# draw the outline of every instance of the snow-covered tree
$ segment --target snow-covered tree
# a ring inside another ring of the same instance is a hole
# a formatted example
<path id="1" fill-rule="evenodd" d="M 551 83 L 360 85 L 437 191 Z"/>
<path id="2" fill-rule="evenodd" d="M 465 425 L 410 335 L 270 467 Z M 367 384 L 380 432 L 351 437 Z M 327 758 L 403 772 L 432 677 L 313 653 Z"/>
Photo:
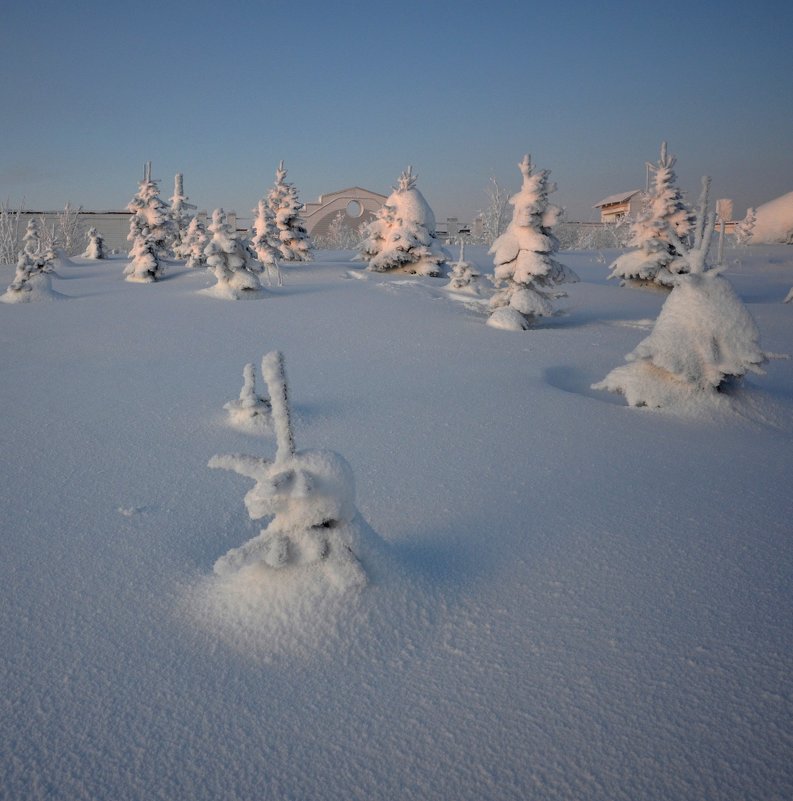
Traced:
<path id="1" fill-rule="evenodd" d="M 223 209 L 216 209 L 213 213 L 209 231 L 211 238 L 204 251 L 207 264 L 217 278 L 217 283 L 208 293 L 226 299 L 240 299 L 260 296 L 262 288 L 258 276 L 261 271 L 261 265 L 256 262 L 250 250 L 228 223 Z"/>
<path id="2" fill-rule="evenodd" d="M 707 259 L 715 223 L 715 214 L 708 214 L 708 192 L 710 178 L 705 178 L 695 221 L 693 246 L 686 244 L 674 229 L 674 221 L 668 221 L 665 234 L 684 263 L 678 274 L 672 276 L 673 287 L 650 334 L 626 358 L 628 364 L 616 368 L 592 388 L 622 393 L 630 406 L 672 407 L 711 396 L 730 378 L 744 376 L 748 371 L 761 373 L 760 365 L 768 358 L 759 346 L 759 333 L 751 316 L 731 285 L 721 274 L 723 268 L 708 268 Z"/>
<path id="3" fill-rule="evenodd" d="M 479 213 L 482 220 L 482 239 L 487 245 L 491 245 L 505 230 L 509 222 L 509 193 L 507 189 L 499 184 L 495 177 L 491 177 L 485 192 L 488 201 L 485 209 Z"/>
<path id="4" fill-rule="evenodd" d="M 686 264 L 670 239 L 668 232 L 672 231 L 679 237 L 686 237 L 692 228 L 695 217 L 684 201 L 682 194 L 676 183 L 676 176 L 673 169 L 677 158 L 667 152 L 667 142 L 662 142 L 658 164 L 646 164 L 654 174 L 654 182 L 643 208 L 632 225 L 631 245 L 636 249 L 623 254 L 612 263 L 610 278 L 618 278 L 640 284 L 655 284 L 668 287 L 673 284 L 673 275 L 684 271 Z"/>
<path id="5" fill-rule="evenodd" d="M 126 281 L 142 283 L 151 283 L 161 278 L 164 270 L 157 254 L 157 249 L 147 226 L 143 225 L 140 230 L 133 235 L 131 230 L 128 239 L 132 237 L 132 246 L 129 253 L 130 261 L 124 270 Z"/>
<path id="6" fill-rule="evenodd" d="M 82 212 L 82 206 L 74 208 L 68 201 L 63 210 L 57 216 L 57 238 L 62 245 L 63 252 L 68 256 L 76 255 L 82 251 L 86 238 L 86 229 L 81 218 Z"/>
<path id="7" fill-rule="evenodd" d="M 172 239 L 172 251 L 179 258 L 186 258 L 190 255 L 185 249 L 185 241 L 186 233 L 190 223 L 193 218 L 189 212 L 196 209 L 196 206 L 188 202 L 189 198 L 184 194 L 183 177 L 182 173 L 176 173 L 174 180 L 174 193 L 171 198 L 170 215 L 173 224 Z"/>
<path id="8" fill-rule="evenodd" d="M 261 199 L 254 210 L 253 235 L 251 242 L 251 246 L 256 254 L 257 258 L 266 269 L 269 284 L 282 286 L 282 279 L 278 261 L 280 254 L 280 237 L 273 213 L 266 200 Z"/>
<path id="9" fill-rule="evenodd" d="M 491 315 L 487 325 L 510 330 L 526 330 L 533 318 L 553 314 L 552 299 L 565 294 L 552 289 L 560 283 L 579 281 L 574 271 L 554 259 L 553 254 L 559 249 L 559 243 L 552 231 L 562 213 L 561 208 L 551 203 L 547 196 L 557 188 L 548 179 L 550 172 L 546 170 L 534 172 L 529 155 L 525 155 L 518 166 L 522 176 L 522 188 L 508 200 L 513 207 L 513 218 L 506 230 L 493 244 L 489 252 L 494 258 L 494 280 L 497 290 L 490 300 Z"/>
<path id="10" fill-rule="evenodd" d="M 358 259 L 368 262 L 367 270 L 381 272 L 394 270 L 428 276 L 441 275 L 449 255 L 442 246 L 436 236 L 436 223 L 434 213 L 416 186 L 417 176 L 412 173 L 412 166 L 401 174 L 394 190 L 369 224 L 364 228 L 364 238 L 359 247 Z"/>
<path id="11" fill-rule="evenodd" d="M 41 253 L 43 249 L 41 235 L 38 224 L 35 218 L 28 219 L 28 221 L 23 239 L 23 252 L 29 256 L 35 257 Z"/>
<path id="12" fill-rule="evenodd" d="M 245 495 L 245 505 L 252 520 L 271 517 L 269 524 L 255 537 L 240 547 L 232 549 L 215 563 L 214 570 L 217 575 L 228 576 L 251 569 L 269 569 L 281 571 L 321 571 L 341 590 L 362 586 L 366 581 L 364 572 L 354 552 L 359 535 L 354 498 L 354 482 L 349 464 L 339 454 L 323 450 L 296 450 L 291 423 L 286 380 L 282 354 L 274 351 L 266 355 L 262 362 L 262 373 L 268 385 L 272 407 L 272 418 L 277 440 L 277 450 L 274 460 L 242 455 L 214 456 L 208 467 L 230 470 L 255 481 L 255 486 Z"/>
<path id="13" fill-rule="evenodd" d="M 243 371 L 243 385 L 238 398 L 225 404 L 224 408 L 229 412 L 229 417 L 233 426 L 249 431 L 258 430 L 271 424 L 271 413 L 272 407 L 268 398 L 258 395 L 256 391 L 255 378 L 255 366 L 251 363 L 247 363 Z"/>
<path id="14" fill-rule="evenodd" d="M 130 229 L 128 241 L 132 242 L 146 230 L 146 237 L 149 248 L 158 258 L 167 256 L 174 236 L 174 224 L 171 218 L 170 209 L 162 200 L 159 195 L 159 188 L 157 182 L 151 178 L 151 162 L 147 162 L 144 172 L 144 179 L 140 182 L 138 192 L 126 208 L 131 212 Z"/>
<path id="15" fill-rule="evenodd" d="M 314 241 L 317 247 L 329 249 L 354 249 L 361 240 L 358 230 L 352 227 L 348 222 L 348 216 L 344 210 L 339 210 L 332 220 L 328 227 L 326 234 L 319 237 L 315 236 Z"/>
<path id="16" fill-rule="evenodd" d="M 756 215 L 755 208 L 747 208 L 745 217 L 737 223 L 734 229 L 734 234 L 736 245 L 747 245 L 751 240 L 756 221 Z"/>
<path id="17" fill-rule="evenodd" d="M 197 217 L 193 217 L 190 221 L 183 237 L 181 249 L 182 257 L 186 259 L 186 266 L 189 268 L 197 268 L 206 267 L 206 263 L 205 250 L 209 240 L 206 229 L 202 221 Z"/>
<path id="18" fill-rule="evenodd" d="M 465 243 L 462 239 L 460 242 L 460 251 L 458 260 L 450 265 L 449 276 L 450 280 L 446 287 L 450 291 L 473 295 L 480 295 L 480 289 L 478 280 L 481 275 L 470 262 L 465 261 Z"/>
<path id="19" fill-rule="evenodd" d="M 105 259 L 106 255 L 104 243 L 104 239 L 96 228 L 93 227 L 88 230 L 88 243 L 85 251 L 83 255 L 85 258 L 98 260 Z"/>
<path id="20" fill-rule="evenodd" d="M 278 233 L 278 248 L 281 259 L 287 262 L 305 262 L 311 260 L 313 246 L 300 213 L 304 206 L 299 200 L 296 188 L 285 180 L 287 173 L 282 160 L 277 170 L 275 182 L 268 194 L 267 203 L 272 214 Z"/>
<path id="21" fill-rule="evenodd" d="M 61 298 L 61 294 L 52 290 L 51 277 L 45 257 L 41 254 L 34 256 L 23 249 L 19 252 L 14 279 L 0 298 L 3 303 L 20 303 Z"/>

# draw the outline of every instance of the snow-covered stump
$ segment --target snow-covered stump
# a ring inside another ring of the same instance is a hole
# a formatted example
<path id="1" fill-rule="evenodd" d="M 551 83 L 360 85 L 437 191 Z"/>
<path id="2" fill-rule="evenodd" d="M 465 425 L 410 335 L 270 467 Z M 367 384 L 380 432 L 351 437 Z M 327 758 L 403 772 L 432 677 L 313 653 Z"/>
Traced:
<path id="1" fill-rule="evenodd" d="M 272 424 L 272 408 L 269 399 L 257 394 L 255 383 L 255 366 L 251 363 L 247 363 L 243 371 L 243 386 L 237 399 L 229 402 L 224 405 L 229 414 L 229 420 L 232 426 L 242 430 L 255 432 L 270 428 Z"/>
<path id="2" fill-rule="evenodd" d="M 600 382 L 592 385 L 593 389 L 622 393 L 630 406 L 666 407 L 681 408 L 693 403 L 712 402 L 729 379 L 743 377 L 747 372 L 762 373 L 761 366 L 770 357 L 760 348 L 758 327 L 730 283 L 721 274 L 722 268 L 708 268 L 706 264 L 716 218 L 707 212 L 709 181 L 706 177 L 703 181 L 703 188 L 695 221 L 695 240 L 691 248 L 683 242 L 669 225 L 666 234 L 685 263 L 683 271 L 673 277 L 673 287 L 650 334 L 626 358 L 628 364 L 615 368 Z"/>
<path id="3" fill-rule="evenodd" d="M 34 257 L 24 250 L 19 253 L 14 279 L 7 288 L 4 294 L 0 295 L 0 301 L 9 304 L 45 301 L 62 299 L 64 296 L 52 289 L 51 270 L 46 269 L 48 264 L 42 256 Z"/>
<path id="4" fill-rule="evenodd" d="M 365 228 L 356 259 L 367 262 L 367 270 L 377 272 L 397 271 L 427 276 L 441 276 L 444 272 L 444 266 L 449 256 L 436 237 L 436 221 L 432 209 L 416 186 L 417 176 L 412 173 L 412 167 L 408 167 L 401 175 L 395 188 L 375 217 Z"/>
<path id="5" fill-rule="evenodd" d="M 536 318 L 553 314 L 552 298 L 565 296 L 565 292 L 553 291 L 557 284 L 579 281 L 575 272 L 552 258 L 559 248 L 559 242 L 552 231 L 562 213 L 561 208 L 550 203 L 547 196 L 557 188 L 548 181 L 549 171 L 533 172 L 530 157 L 526 154 L 518 166 L 523 177 L 522 188 L 508 200 L 513 207 L 512 220 L 506 230 L 493 244 L 489 252 L 494 258 L 494 283 L 498 289 L 490 301 L 491 315 L 487 322 L 488 326 L 509 330 L 526 330 Z"/>
<path id="6" fill-rule="evenodd" d="M 355 554 L 365 528 L 354 504 L 354 482 L 350 466 L 339 454 L 324 450 L 296 450 L 290 417 L 287 385 L 281 353 L 274 351 L 265 356 L 262 363 L 262 373 L 268 385 L 272 407 L 272 418 L 277 440 L 277 452 L 273 460 L 243 455 L 219 455 L 210 460 L 209 467 L 230 470 L 256 481 L 245 497 L 245 504 L 251 519 L 272 518 L 259 535 L 237 548 L 233 548 L 214 564 L 214 573 L 220 577 L 277 581 L 287 580 L 312 592 L 312 586 L 319 582 L 339 592 L 363 586 L 366 582 L 365 573 Z"/>

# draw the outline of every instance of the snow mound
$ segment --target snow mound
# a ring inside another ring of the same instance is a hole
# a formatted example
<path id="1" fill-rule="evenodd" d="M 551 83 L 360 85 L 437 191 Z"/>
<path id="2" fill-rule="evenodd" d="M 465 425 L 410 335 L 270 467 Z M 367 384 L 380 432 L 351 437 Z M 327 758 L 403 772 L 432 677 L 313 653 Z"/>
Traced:
<path id="1" fill-rule="evenodd" d="M 758 373 L 767 356 L 759 347 L 759 334 L 756 324 L 728 281 L 713 271 L 682 276 L 677 277 L 675 286 L 665 303 L 651 333 L 625 359 L 630 363 L 613 369 L 603 381 L 593 385 L 592 389 L 602 389 L 623 394 L 630 406 L 664 407 L 690 404 L 696 399 L 717 401 L 716 391 L 727 376 L 740 377 L 750 371 Z"/>
<path id="2" fill-rule="evenodd" d="M 497 309 L 491 314 L 486 323 L 489 326 L 498 329 L 516 331 L 521 331 L 528 330 L 529 324 L 525 316 L 515 309 L 511 307 L 502 307 Z"/>
<path id="3" fill-rule="evenodd" d="M 39 272 L 30 275 L 21 288 L 17 290 L 10 287 L 0 297 L 0 302 L 12 304 L 47 301 L 63 300 L 67 297 L 52 289 L 50 274 Z"/>
<path id="4" fill-rule="evenodd" d="M 756 210 L 756 218 L 750 241 L 753 244 L 793 243 L 793 191 L 759 206 Z"/>

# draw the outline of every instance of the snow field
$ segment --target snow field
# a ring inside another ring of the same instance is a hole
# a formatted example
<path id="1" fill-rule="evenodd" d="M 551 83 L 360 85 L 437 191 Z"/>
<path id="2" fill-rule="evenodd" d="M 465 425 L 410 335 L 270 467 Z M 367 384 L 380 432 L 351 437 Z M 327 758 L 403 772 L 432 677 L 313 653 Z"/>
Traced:
<path id="1" fill-rule="evenodd" d="M 285 284 L 248 303 L 224 303 L 198 293 L 214 280 L 207 273 L 170 264 L 162 281 L 142 286 L 123 281 L 124 259 L 93 262 L 76 258 L 52 282 L 67 301 L 0 306 L 3 538 L 0 564 L 2 796 L 10 798 L 173 798 L 586 799 L 785 798 L 793 794 L 790 478 L 793 455 L 793 361 L 775 361 L 731 392 L 729 405 L 684 416 L 626 407 L 619 397 L 590 389 L 647 335 L 667 293 L 623 288 L 605 280 L 611 254 L 565 253 L 563 259 L 580 277 L 554 315 L 524 334 L 485 327 L 486 307 L 446 292 L 444 280 L 363 273 L 347 253 L 319 252 L 315 263 L 284 268 Z M 242 500 L 252 481 L 205 466 L 214 454 L 276 455 L 274 435 L 234 430 L 223 406 L 239 392 L 241 368 L 274 348 L 285 352 L 297 446 L 341 453 L 354 472 L 365 588 L 344 593 L 305 574 L 299 591 L 285 578 L 259 583 L 256 566 L 232 583 L 211 572 L 216 559 L 257 535 L 264 521 L 250 520 Z M 766 352 L 791 353 L 791 306 L 781 303 L 792 282 L 793 255 L 784 246 L 729 251 L 727 277 L 755 317 Z M 483 248 L 465 254 L 481 273 L 493 272 Z"/>

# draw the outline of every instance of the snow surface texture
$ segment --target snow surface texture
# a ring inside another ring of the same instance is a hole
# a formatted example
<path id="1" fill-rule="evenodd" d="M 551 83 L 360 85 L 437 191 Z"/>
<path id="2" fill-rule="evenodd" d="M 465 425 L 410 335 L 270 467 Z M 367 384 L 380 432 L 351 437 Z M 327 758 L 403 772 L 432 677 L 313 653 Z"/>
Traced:
<path id="1" fill-rule="evenodd" d="M 1 796 L 10 799 L 277 799 L 419 801 L 647 801 L 783 799 L 793 798 L 793 620 L 790 475 L 793 468 L 793 361 L 776 361 L 724 394 L 725 405 L 700 416 L 627 408 L 620 396 L 589 389 L 634 347 L 667 295 L 615 286 L 595 252 L 563 254 L 580 278 L 552 316 L 521 337 L 484 326 L 486 314 L 452 298 L 443 280 L 364 272 L 349 252 L 322 252 L 263 303 L 214 303 L 196 294 L 208 277 L 177 262 L 151 291 L 118 279 L 126 260 L 90 261 L 76 257 L 51 280 L 70 302 L 0 305 L 0 408 L 2 548 L 0 563 L 0 732 Z M 205 465 L 215 453 L 273 454 L 275 440 L 230 429 L 221 408 L 239 386 L 242 365 L 275 347 L 286 353 L 297 445 L 342 453 L 356 476 L 356 507 L 380 537 L 363 538 L 376 553 L 356 549 L 369 581 L 362 590 L 340 593 L 327 584 L 309 585 L 334 608 L 312 618 L 317 599 L 273 580 L 242 587 L 212 573 L 217 557 L 256 536 L 268 520 L 250 521 L 241 501 L 249 480 Z M 793 250 L 780 245 L 727 251 L 728 279 L 757 322 L 765 350 L 791 352 L 791 307 L 781 302 L 793 283 Z M 465 257 L 484 275 L 493 270 L 484 248 L 469 248 Z M 12 282 L 15 266 L 0 266 L 0 287 Z"/>
<path id="2" fill-rule="evenodd" d="M 375 272 L 398 271 L 427 276 L 437 276 L 442 274 L 448 255 L 436 236 L 436 222 L 434 214 L 423 196 L 416 186 L 417 176 L 412 171 L 412 166 L 401 174 L 395 188 L 375 217 L 364 229 L 363 240 L 359 247 L 359 258 L 367 263 L 367 269 Z"/>

